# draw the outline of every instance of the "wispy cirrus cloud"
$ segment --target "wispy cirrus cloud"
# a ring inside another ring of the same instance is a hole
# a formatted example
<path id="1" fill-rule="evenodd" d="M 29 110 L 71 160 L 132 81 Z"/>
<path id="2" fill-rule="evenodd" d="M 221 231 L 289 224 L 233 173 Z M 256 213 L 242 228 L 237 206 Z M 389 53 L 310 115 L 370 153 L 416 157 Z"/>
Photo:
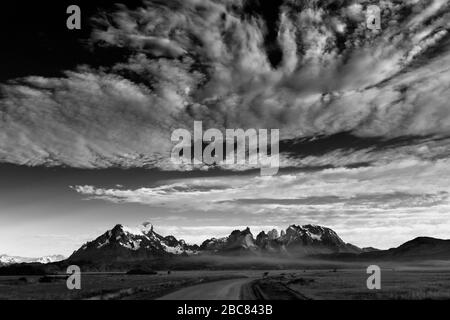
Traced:
<path id="1" fill-rule="evenodd" d="M 400 202 L 409 207 L 414 203 L 413 199 L 422 199 L 424 204 L 438 202 L 447 198 L 450 185 L 447 176 L 450 167 L 447 159 L 432 161 L 423 161 L 415 159 L 410 159 L 384 164 L 354 168 L 334 168 L 311 171 L 294 171 L 290 173 L 272 177 L 246 176 L 224 176 L 176 180 L 154 187 L 139 188 L 130 190 L 125 187 L 114 189 L 106 189 L 93 186 L 76 186 L 72 187 L 79 193 L 98 198 L 112 201 L 139 202 L 144 204 L 155 205 L 163 202 L 170 206 L 184 206 L 190 202 L 194 205 L 198 202 L 222 205 L 228 202 L 252 202 L 256 199 L 260 200 L 262 204 L 282 202 L 286 205 L 315 205 L 345 202 L 349 205 L 354 204 L 372 203 L 387 204 L 391 201 L 395 203 Z"/>

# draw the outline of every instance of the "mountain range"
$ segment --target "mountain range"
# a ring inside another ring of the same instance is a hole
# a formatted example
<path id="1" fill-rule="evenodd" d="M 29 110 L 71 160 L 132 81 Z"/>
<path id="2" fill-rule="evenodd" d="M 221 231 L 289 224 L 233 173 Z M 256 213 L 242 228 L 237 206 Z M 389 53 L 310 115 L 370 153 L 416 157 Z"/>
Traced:
<path id="1" fill-rule="evenodd" d="M 365 250 L 344 242 L 333 230 L 323 227 L 310 225 L 300 226 L 293 225 L 279 233 L 276 229 L 267 233 L 261 232 L 255 239 L 249 228 L 233 231 L 228 237 L 207 239 L 199 246 L 186 244 L 185 240 L 179 240 L 172 236 L 163 236 L 155 232 L 153 226 L 149 223 L 145 223 L 141 226 L 133 229 L 119 225 L 106 232 L 94 240 L 85 244 L 69 257 L 69 261 L 83 261 L 88 262 L 103 261 L 112 262 L 136 260 L 142 260 L 159 257 L 203 255 L 271 256 L 276 255 L 292 257 L 302 257 L 320 254 L 341 254 L 346 253 L 359 254 Z"/>
<path id="2" fill-rule="evenodd" d="M 291 225 L 285 230 L 279 231 L 275 229 L 268 232 L 261 232 L 255 238 L 249 228 L 242 230 L 235 230 L 227 237 L 207 239 L 200 246 L 187 244 L 184 240 L 179 240 L 172 236 L 163 236 L 155 232 L 153 226 L 149 223 L 145 223 L 141 226 L 134 229 L 118 225 L 94 240 L 85 244 L 68 258 L 68 262 L 87 262 L 94 263 L 98 262 L 143 261 L 150 259 L 161 259 L 179 256 L 238 256 L 304 258 L 313 257 L 317 258 L 351 260 L 419 260 L 423 259 L 434 260 L 450 260 L 450 240 L 444 240 L 421 237 L 408 242 L 398 247 L 387 250 L 380 250 L 373 248 L 360 248 L 352 244 L 344 242 L 333 229 L 315 225 Z"/>
<path id="3" fill-rule="evenodd" d="M 95 267 L 99 270 L 113 269 L 117 266 L 131 266 L 156 262 L 156 265 L 169 265 L 176 260 L 179 266 L 184 264 L 189 260 L 172 258 L 197 257 L 203 258 L 213 257 L 262 257 L 269 261 L 273 258 L 285 258 L 297 261 L 310 258 L 326 260 L 353 261 L 392 261 L 413 260 L 417 261 L 432 260 L 450 260 L 450 240 L 444 240 L 422 237 L 409 241 L 399 247 L 386 250 L 380 250 L 373 248 L 360 248 L 352 244 L 344 242 L 333 229 L 315 225 L 291 225 L 285 230 L 279 231 L 275 229 L 268 232 L 261 232 L 255 238 L 249 228 L 242 230 L 235 230 L 227 237 L 206 239 L 201 245 L 189 245 L 184 240 L 178 239 L 173 236 L 163 236 L 155 232 L 153 225 L 149 223 L 145 223 L 136 228 L 131 228 L 121 225 L 117 225 L 95 239 L 86 243 L 77 250 L 66 260 L 61 255 L 33 259 L 13 257 L 4 255 L 0 256 L 0 265 L 9 265 L 21 263 L 40 263 L 49 266 L 60 266 L 70 264 L 76 264 Z"/>
<path id="4" fill-rule="evenodd" d="M 5 255 L 3 254 L 4 255 L 0 255 L 0 266 L 3 265 L 7 265 L 25 263 L 36 263 L 47 264 L 55 262 L 58 262 L 66 259 L 67 258 L 61 255 L 53 255 L 36 258 L 21 257 Z"/>

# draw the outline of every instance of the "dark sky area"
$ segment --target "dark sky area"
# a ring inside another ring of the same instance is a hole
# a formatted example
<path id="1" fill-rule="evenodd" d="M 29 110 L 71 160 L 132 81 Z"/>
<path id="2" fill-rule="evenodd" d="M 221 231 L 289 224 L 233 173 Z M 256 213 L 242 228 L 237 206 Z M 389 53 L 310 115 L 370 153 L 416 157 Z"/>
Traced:
<path id="1" fill-rule="evenodd" d="M 95 55 L 86 43 L 92 30 L 90 20 L 92 15 L 104 9 L 114 8 L 116 2 L 105 0 L 77 0 L 71 1 L 65 0 L 57 1 L 43 0 L 35 1 L 8 2 L 2 5 L 0 26 L 1 24 L 0 35 L 8 46 L 8 50 L 1 50 L 0 55 L 0 80 L 3 81 L 29 75 L 60 76 L 62 70 L 70 70 L 81 64 L 87 64 L 96 66 L 107 65 L 119 61 L 123 56 L 122 50 L 96 50 Z M 66 21 L 69 15 L 65 13 L 69 5 L 79 5 L 82 10 L 82 30 L 67 30 Z M 128 6 L 136 5 L 140 1 L 127 1 Z"/>

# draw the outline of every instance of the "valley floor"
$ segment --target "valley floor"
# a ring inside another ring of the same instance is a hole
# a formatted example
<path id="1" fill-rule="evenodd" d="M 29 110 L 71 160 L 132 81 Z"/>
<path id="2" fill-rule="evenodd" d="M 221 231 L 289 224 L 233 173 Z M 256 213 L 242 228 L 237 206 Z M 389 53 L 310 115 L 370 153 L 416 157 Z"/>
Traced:
<path id="1" fill-rule="evenodd" d="M 391 267 L 382 269 L 381 282 L 382 286 L 381 290 L 368 290 L 366 284 L 368 276 L 365 269 L 346 269 L 316 270 L 312 269 L 276 271 L 176 271 L 171 273 L 161 272 L 156 275 L 128 275 L 117 273 L 83 274 L 82 279 L 82 289 L 78 291 L 69 291 L 66 286 L 65 276 L 53 278 L 47 283 L 42 283 L 42 278 L 37 276 L 16 276 L 0 277 L 0 299 L 121 299 L 148 300 L 160 298 L 167 299 L 235 299 L 239 298 L 250 299 L 284 300 L 299 299 L 439 299 L 450 299 L 450 268 L 423 268 Z"/>

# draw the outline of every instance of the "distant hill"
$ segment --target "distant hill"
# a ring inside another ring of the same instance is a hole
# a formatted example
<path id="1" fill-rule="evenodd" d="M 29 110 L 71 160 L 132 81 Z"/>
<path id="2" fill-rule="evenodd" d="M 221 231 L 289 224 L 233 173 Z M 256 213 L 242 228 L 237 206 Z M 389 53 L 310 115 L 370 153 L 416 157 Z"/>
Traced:
<path id="1" fill-rule="evenodd" d="M 450 260 L 450 240 L 445 240 L 428 237 L 418 237 L 401 245 L 398 247 L 385 250 L 380 250 L 372 248 L 365 248 L 362 253 L 357 254 L 347 253 L 341 253 L 326 255 L 318 255 L 314 258 L 342 261 L 351 261 L 355 262 L 362 261 L 399 261 L 413 261 Z"/>
<path id="2" fill-rule="evenodd" d="M 450 260 L 450 240 L 444 240 L 427 237 L 418 237 L 418 238 L 411 240 L 396 248 L 378 251 L 362 253 L 359 258 L 368 259 L 397 260 Z"/>

